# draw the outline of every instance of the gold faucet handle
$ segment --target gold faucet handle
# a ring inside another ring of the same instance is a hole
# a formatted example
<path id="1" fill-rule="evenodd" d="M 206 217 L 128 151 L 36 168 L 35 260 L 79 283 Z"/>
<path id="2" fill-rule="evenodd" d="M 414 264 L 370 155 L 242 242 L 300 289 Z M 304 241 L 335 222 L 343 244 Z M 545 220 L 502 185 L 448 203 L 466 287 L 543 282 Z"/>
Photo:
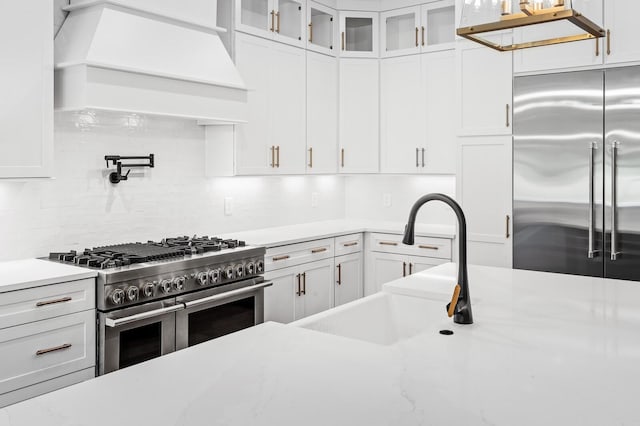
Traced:
<path id="1" fill-rule="evenodd" d="M 454 315 L 461 289 L 460 285 L 459 284 L 455 286 L 454 291 L 451 302 L 448 306 L 448 316 L 451 317 Z"/>

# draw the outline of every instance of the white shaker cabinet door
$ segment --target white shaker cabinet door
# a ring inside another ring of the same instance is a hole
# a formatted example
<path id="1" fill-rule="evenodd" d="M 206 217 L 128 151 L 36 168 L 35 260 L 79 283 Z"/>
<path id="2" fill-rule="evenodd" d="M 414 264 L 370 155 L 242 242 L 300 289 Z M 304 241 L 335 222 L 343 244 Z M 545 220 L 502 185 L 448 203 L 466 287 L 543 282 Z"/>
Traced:
<path id="1" fill-rule="evenodd" d="M 297 267 L 292 267 L 269 272 L 265 274 L 265 280 L 272 282 L 272 286 L 265 288 L 264 293 L 264 322 L 271 321 L 287 324 L 295 320 L 295 299 L 298 289 L 298 277 L 299 273 Z"/>
<path id="2" fill-rule="evenodd" d="M 350 254 L 335 258 L 336 267 L 335 288 L 335 306 L 339 306 L 343 304 L 348 303 L 362 297 L 363 291 L 363 269 L 362 252 Z"/>
<path id="3" fill-rule="evenodd" d="M 365 282 L 364 295 L 368 296 L 381 290 L 383 284 L 403 277 L 408 275 L 408 263 L 404 255 L 393 254 L 377 252 L 371 252 L 368 256 L 366 281 Z"/>
<path id="4" fill-rule="evenodd" d="M 300 266 L 300 275 L 301 295 L 295 298 L 296 312 L 296 320 L 325 311 L 331 308 L 333 304 L 334 259 L 331 258 Z"/>
<path id="5" fill-rule="evenodd" d="M 53 169 L 53 112 L 54 108 L 53 95 L 53 1 L 22 1 L 18 2 L 3 0 L 0 2 L 7 17 L 0 28 L 0 68 L 3 74 L 0 83 L 0 178 L 41 177 L 51 177 Z"/>
<path id="6" fill-rule="evenodd" d="M 604 56 L 606 63 L 610 64 L 640 61 L 640 43 L 638 43 L 638 21 L 637 17 L 640 12 L 640 3 L 636 0 L 608 0 L 604 2 L 605 30 L 608 30 L 608 36 L 605 42 Z"/>

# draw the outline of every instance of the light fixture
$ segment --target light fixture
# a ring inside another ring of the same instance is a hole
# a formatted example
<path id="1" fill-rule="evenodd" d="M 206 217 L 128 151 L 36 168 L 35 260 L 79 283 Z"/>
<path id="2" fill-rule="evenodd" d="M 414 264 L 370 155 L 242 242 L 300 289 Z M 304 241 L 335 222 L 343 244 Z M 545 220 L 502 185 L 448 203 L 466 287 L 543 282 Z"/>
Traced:
<path id="1" fill-rule="evenodd" d="M 464 0 L 461 22 L 461 27 L 457 29 L 457 35 L 502 52 L 590 39 L 597 39 L 605 36 L 605 30 L 573 8 L 573 0 Z M 556 22 L 563 22 L 573 29 L 577 29 L 577 34 L 564 35 L 559 33 L 557 37 L 538 39 L 509 44 L 503 44 L 488 38 L 489 35 L 516 28 L 545 24 L 560 25 Z"/>

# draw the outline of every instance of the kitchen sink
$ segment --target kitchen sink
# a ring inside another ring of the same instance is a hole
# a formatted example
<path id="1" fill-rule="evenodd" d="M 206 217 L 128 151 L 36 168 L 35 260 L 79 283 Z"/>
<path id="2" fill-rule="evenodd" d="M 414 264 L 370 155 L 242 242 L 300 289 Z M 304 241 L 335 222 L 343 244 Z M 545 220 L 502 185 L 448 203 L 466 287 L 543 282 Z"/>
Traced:
<path id="1" fill-rule="evenodd" d="M 391 345 L 429 330 L 436 330 L 445 324 L 451 325 L 451 320 L 446 317 L 445 302 L 381 292 L 365 298 L 298 321 L 291 324 L 297 326 L 316 331 L 369 342 L 381 345 Z"/>

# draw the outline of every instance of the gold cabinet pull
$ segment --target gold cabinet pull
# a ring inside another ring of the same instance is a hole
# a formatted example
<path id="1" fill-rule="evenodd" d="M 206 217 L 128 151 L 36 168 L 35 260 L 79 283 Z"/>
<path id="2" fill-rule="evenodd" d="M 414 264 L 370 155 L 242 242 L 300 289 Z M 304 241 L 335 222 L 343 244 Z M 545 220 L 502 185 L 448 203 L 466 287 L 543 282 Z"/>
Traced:
<path id="1" fill-rule="evenodd" d="M 275 262 L 289 259 L 290 257 L 290 255 L 285 255 L 281 256 L 276 256 L 271 259 Z"/>
<path id="2" fill-rule="evenodd" d="M 419 29 L 417 26 L 415 29 L 415 46 L 418 47 L 419 47 Z"/>
<path id="3" fill-rule="evenodd" d="M 301 296 L 301 274 L 297 274 L 296 276 L 297 282 L 297 289 L 296 294 L 297 296 Z"/>
<path id="4" fill-rule="evenodd" d="M 439 250 L 439 248 L 438 246 L 424 245 L 419 245 L 420 250 L 421 249 L 432 250 Z"/>
<path id="5" fill-rule="evenodd" d="M 309 42 L 313 43 L 313 24 L 311 23 L 310 22 L 308 26 L 309 30 Z"/>
<path id="6" fill-rule="evenodd" d="M 312 147 L 308 149 L 309 153 L 309 162 L 308 166 L 309 168 L 313 168 L 313 149 Z"/>
<path id="7" fill-rule="evenodd" d="M 341 264 L 338 264 L 337 267 L 338 271 L 338 275 L 337 284 L 340 285 L 342 284 L 341 279 Z"/>
<path id="8" fill-rule="evenodd" d="M 305 272 L 303 273 L 302 274 L 302 289 L 301 293 L 302 295 L 306 295 L 306 272 Z"/>
<path id="9" fill-rule="evenodd" d="M 607 33 L 607 55 L 610 55 L 611 53 L 611 32 L 608 28 Z"/>
<path id="10" fill-rule="evenodd" d="M 509 239 L 511 235 L 510 234 L 510 217 L 508 214 L 506 217 L 506 231 L 505 233 L 506 239 Z"/>
<path id="11" fill-rule="evenodd" d="M 270 31 L 273 32 L 274 32 L 275 24 L 275 10 L 273 10 L 270 12 L 271 16 L 271 24 Z"/>
<path id="12" fill-rule="evenodd" d="M 341 167 L 344 168 L 345 166 L 345 150 L 343 147 L 341 150 Z"/>
<path id="13" fill-rule="evenodd" d="M 405 262 L 403 262 L 403 277 L 406 277 L 406 269 L 407 263 Z"/>
<path id="14" fill-rule="evenodd" d="M 398 246 L 398 243 L 396 242 L 382 241 L 378 243 L 381 245 L 388 246 Z"/>
<path id="15" fill-rule="evenodd" d="M 506 104 L 506 127 L 510 127 L 510 105 L 508 104 Z"/>
<path id="16" fill-rule="evenodd" d="M 409 275 L 412 275 L 413 273 L 413 263 L 409 263 Z"/>
<path id="17" fill-rule="evenodd" d="M 419 148 L 416 148 L 416 153 L 415 157 L 416 161 L 416 167 L 417 169 L 420 165 L 419 160 L 419 152 L 420 152 Z"/>
<path id="18" fill-rule="evenodd" d="M 342 32 L 341 35 L 341 50 L 344 51 L 345 49 L 345 32 Z"/>
<path id="19" fill-rule="evenodd" d="M 275 168 L 275 146 L 271 146 L 270 150 L 271 154 L 271 161 L 270 166 L 271 168 Z"/>
<path id="20" fill-rule="evenodd" d="M 422 46 L 425 46 L 426 42 L 425 44 L 425 27 L 423 26 L 421 27 L 422 31 Z"/>
<path id="21" fill-rule="evenodd" d="M 276 159 L 275 166 L 276 168 L 280 168 L 280 146 L 276 146 L 275 149 L 276 155 Z"/>
<path id="22" fill-rule="evenodd" d="M 325 252 L 327 251 L 327 248 L 321 247 L 323 248 L 319 248 L 313 249 L 311 250 L 312 254 L 315 254 Z"/>
<path id="23" fill-rule="evenodd" d="M 59 346 L 46 349 L 43 349 L 36 351 L 35 356 L 40 356 L 46 354 L 68 349 L 72 347 L 72 344 L 64 344 Z"/>
<path id="24" fill-rule="evenodd" d="M 280 13 L 279 10 L 276 14 L 277 24 L 276 29 L 276 33 L 280 34 L 281 22 L 280 17 Z"/>
<path id="25" fill-rule="evenodd" d="M 350 247 L 358 245 L 358 242 L 356 241 L 352 242 L 344 243 L 343 246 L 345 247 Z"/>
<path id="26" fill-rule="evenodd" d="M 595 45 L 596 47 L 595 52 L 595 56 L 598 57 L 600 53 L 600 49 L 599 44 L 600 44 L 600 40 L 601 39 L 597 38 L 595 40 Z"/>
<path id="27" fill-rule="evenodd" d="M 422 166 L 424 169 L 425 165 L 425 155 L 426 149 L 424 148 L 422 148 Z"/>
<path id="28" fill-rule="evenodd" d="M 70 297 L 64 297 L 62 298 L 53 300 L 37 302 L 35 307 L 41 307 L 56 304 L 68 302 L 72 300 L 72 298 Z"/>

